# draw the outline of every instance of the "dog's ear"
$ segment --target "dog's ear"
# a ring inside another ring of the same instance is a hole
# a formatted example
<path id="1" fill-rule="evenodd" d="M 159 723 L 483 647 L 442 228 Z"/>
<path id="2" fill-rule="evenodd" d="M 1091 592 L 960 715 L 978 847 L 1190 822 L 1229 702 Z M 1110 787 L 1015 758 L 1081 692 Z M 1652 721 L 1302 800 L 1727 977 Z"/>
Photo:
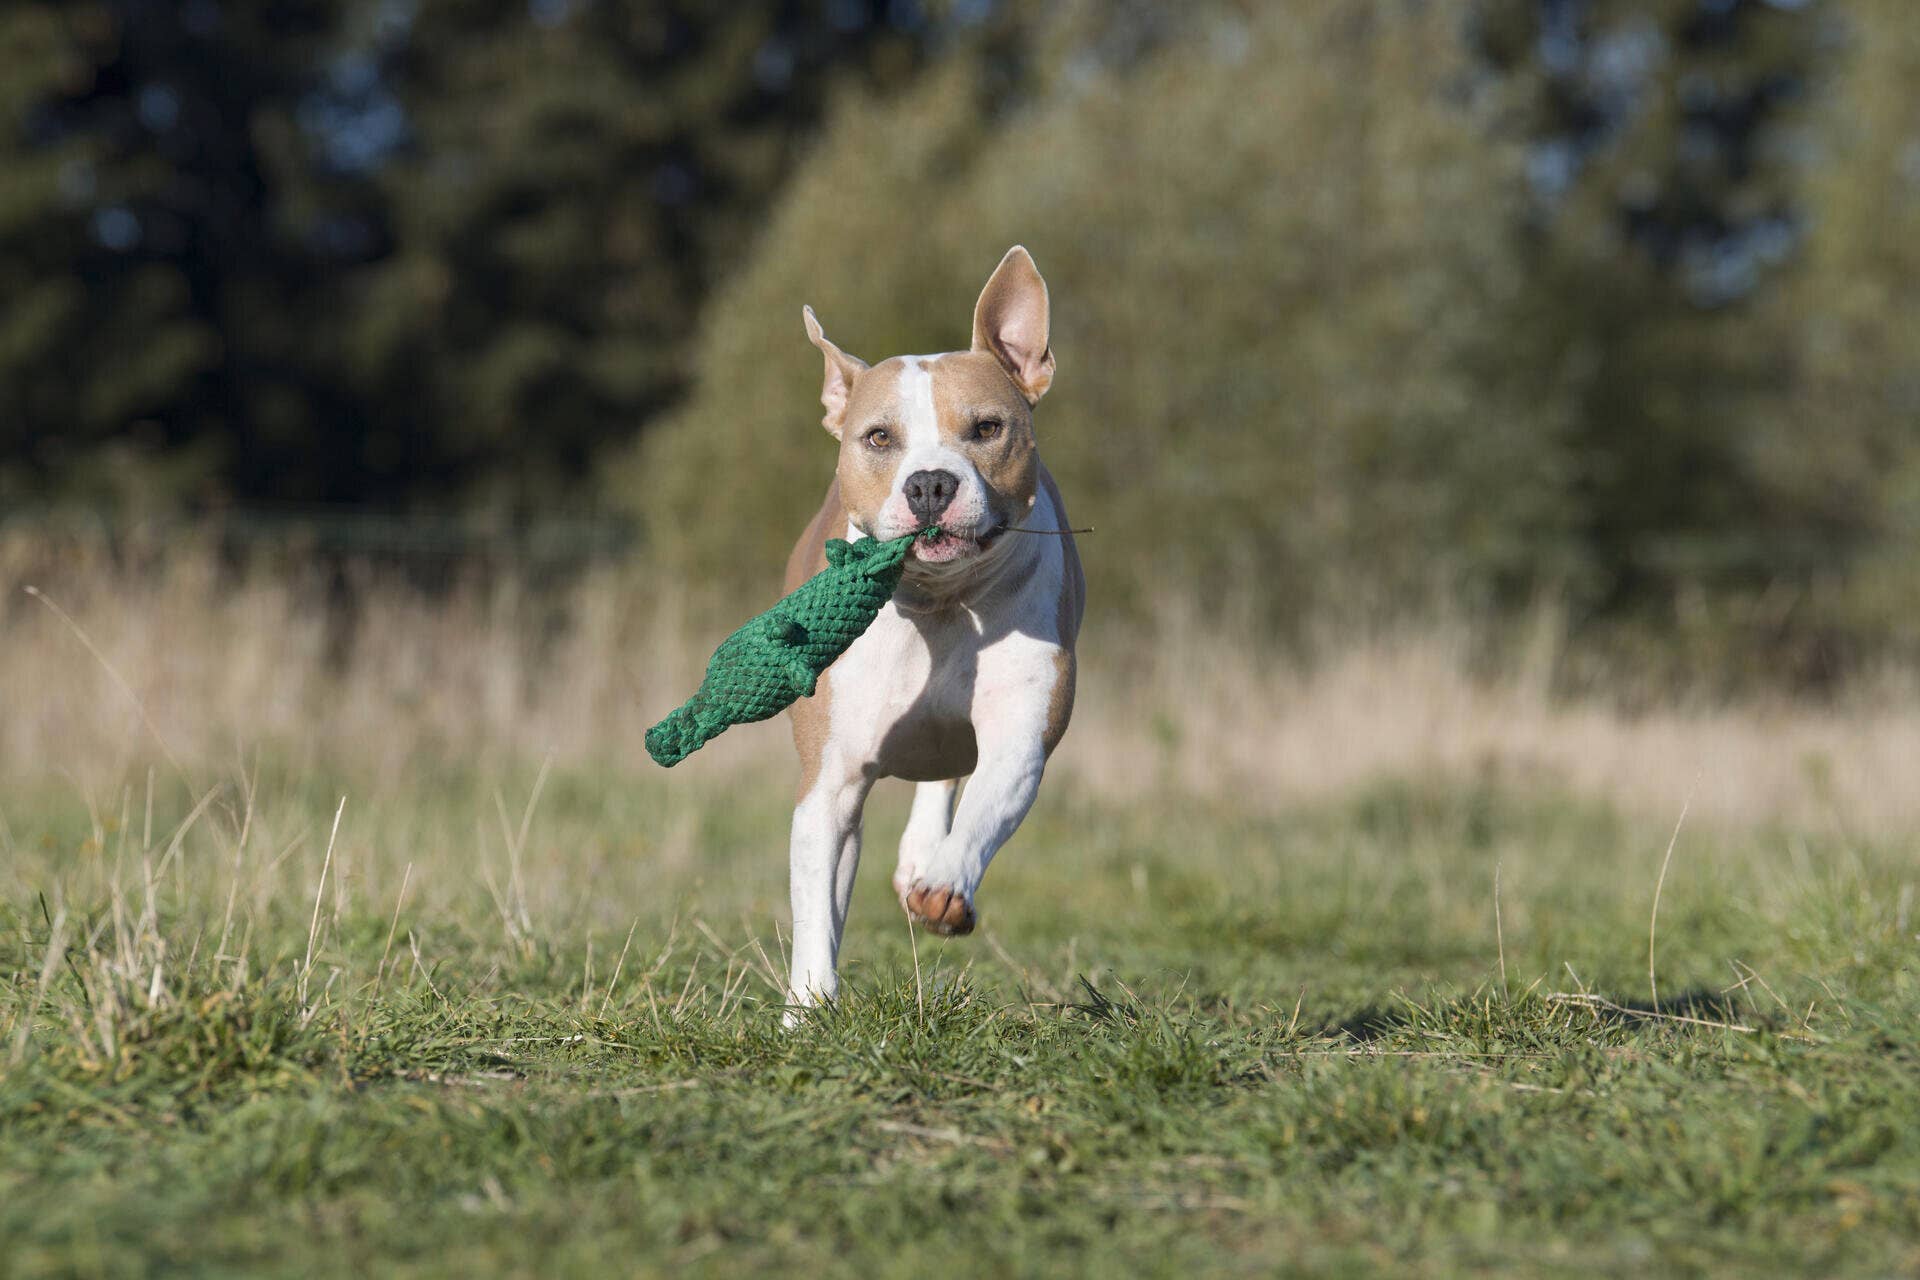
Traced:
<path id="1" fill-rule="evenodd" d="M 1016 245 L 1008 251 L 979 296 L 973 318 L 972 350 L 992 353 L 1031 405 L 1037 402 L 1049 388 L 1056 366 L 1049 344 L 1049 304 L 1047 287 L 1026 248 Z"/>
<path id="2" fill-rule="evenodd" d="M 866 363 L 844 352 L 826 337 L 811 307 L 803 305 L 803 318 L 809 339 L 825 356 L 825 370 L 821 398 L 825 411 L 822 421 L 827 431 L 837 439 L 841 437 L 849 394 L 854 378 L 868 367 Z"/>

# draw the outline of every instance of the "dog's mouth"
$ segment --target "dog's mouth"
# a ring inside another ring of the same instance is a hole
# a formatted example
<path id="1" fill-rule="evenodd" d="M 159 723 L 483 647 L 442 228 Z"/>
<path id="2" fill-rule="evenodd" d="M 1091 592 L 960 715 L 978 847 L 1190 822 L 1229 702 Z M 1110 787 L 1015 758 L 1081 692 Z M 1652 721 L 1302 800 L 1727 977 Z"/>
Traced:
<path id="1" fill-rule="evenodd" d="M 983 532 L 963 533 L 936 526 L 924 531 L 913 547 L 914 557 L 921 562 L 935 564 L 948 563 L 977 556 L 997 541 L 1004 529 L 997 525 Z"/>

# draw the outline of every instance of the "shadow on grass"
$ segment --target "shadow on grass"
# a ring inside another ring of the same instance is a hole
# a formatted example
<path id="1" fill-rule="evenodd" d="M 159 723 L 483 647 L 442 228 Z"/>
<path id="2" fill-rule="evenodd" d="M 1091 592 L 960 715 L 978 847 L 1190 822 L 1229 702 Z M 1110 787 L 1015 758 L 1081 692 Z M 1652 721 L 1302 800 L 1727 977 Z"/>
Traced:
<path id="1" fill-rule="evenodd" d="M 1750 1021 L 1748 1006 L 1722 992 L 1700 987 L 1662 997 L 1657 1007 L 1651 1000 L 1612 997 L 1595 992 L 1570 993 L 1559 998 L 1539 994 L 1504 1003 L 1467 997 L 1424 1008 L 1413 1004 L 1371 1005 L 1315 1025 L 1316 1034 L 1329 1039 L 1344 1038 L 1361 1045 L 1443 1029 L 1466 1018 L 1482 1021 L 1506 1011 L 1519 1020 L 1535 1015 L 1544 1004 L 1555 1003 L 1591 1013 L 1594 1020 L 1610 1027 L 1631 1028 L 1687 1023 L 1742 1027 Z"/>

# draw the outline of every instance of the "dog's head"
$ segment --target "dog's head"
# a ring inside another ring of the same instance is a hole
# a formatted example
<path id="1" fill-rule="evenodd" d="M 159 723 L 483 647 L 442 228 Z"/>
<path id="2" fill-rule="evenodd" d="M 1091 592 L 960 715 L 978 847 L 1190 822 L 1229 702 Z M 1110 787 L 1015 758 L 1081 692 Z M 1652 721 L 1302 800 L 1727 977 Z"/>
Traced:
<path id="1" fill-rule="evenodd" d="M 938 524 L 941 535 L 915 543 L 914 557 L 929 564 L 960 563 L 989 549 L 1005 527 L 1022 522 L 1034 504 L 1039 470 L 1031 411 L 1053 380 L 1047 287 L 1025 248 L 1010 249 L 983 289 L 975 308 L 971 350 L 937 355 L 892 357 L 871 366 L 842 351 L 825 336 L 810 307 L 803 310 L 808 336 L 825 356 L 823 425 L 840 443 L 837 487 L 852 524 L 870 536 L 885 540 Z"/>

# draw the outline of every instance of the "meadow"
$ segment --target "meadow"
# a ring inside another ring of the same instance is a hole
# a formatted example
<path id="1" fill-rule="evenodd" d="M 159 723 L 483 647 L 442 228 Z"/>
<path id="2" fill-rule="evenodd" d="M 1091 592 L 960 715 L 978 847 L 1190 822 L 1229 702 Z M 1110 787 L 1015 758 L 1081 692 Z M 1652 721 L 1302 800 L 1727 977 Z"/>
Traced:
<path id="1" fill-rule="evenodd" d="M 977 935 L 949 942 L 910 932 L 886 885 L 904 797 L 877 796 L 846 954 L 848 994 L 793 1033 L 781 1031 L 786 816 L 793 771 L 778 725 L 736 732 L 669 775 L 645 762 L 638 737 L 697 675 L 713 607 L 627 573 L 592 576 L 550 593 L 493 581 L 429 598 L 374 573 L 348 578 L 352 625 L 313 603 L 329 586 L 295 564 L 237 573 L 207 553 L 0 540 L 0 1270 L 10 1275 L 735 1274 L 778 1267 L 835 1273 L 1142 1274 L 1890 1275 L 1920 1273 L 1920 800 L 1911 785 L 1920 707 L 1895 676 L 1831 703 L 1665 703 L 1653 708 L 1553 689 L 1551 627 L 1491 671 L 1473 628 L 1448 624 L 1347 638 L 1310 661 L 1264 653 L 1256 637 L 1175 609 L 1091 644 L 1081 712 L 1035 813 L 986 878 Z"/>

